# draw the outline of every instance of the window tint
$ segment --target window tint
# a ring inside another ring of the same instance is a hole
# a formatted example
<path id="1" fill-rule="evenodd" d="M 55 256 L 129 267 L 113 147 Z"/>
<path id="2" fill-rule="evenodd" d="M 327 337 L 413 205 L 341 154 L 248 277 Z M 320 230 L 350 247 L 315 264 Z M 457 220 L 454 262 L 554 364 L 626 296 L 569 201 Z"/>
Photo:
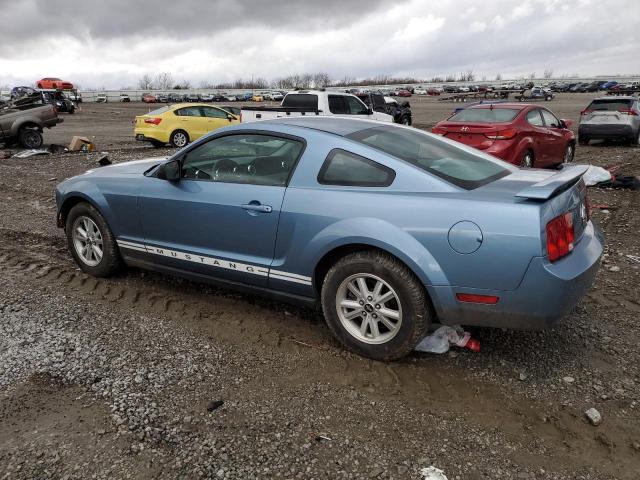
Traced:
<path id="1" fill-rule="evenodd" d="M 304 147 L 303 141 L 266 135 L 246 134 L 239 134 L 216 138 L 195 148 L 187 153 L 183 159 L 182 172 L 182 178 L 221 182 L 266 185 L 285 186 L 293 169 Z"/>
<path id="2" fill-rule="evenodd" d="M 228 113 L 219 109 L 212 107 L 208 107 L 204 106 L 206 107 L 200 107 L 202 110 L 205 116 L 209 118 L 214 118 L 227 119 L 228 117 Z"/>
<path id="3" fill-rule="evenodd" d="M 551 127 L 558 127 L 559 125 L 559 120 L 550 112 L 546 110 L 542 109 L 541 112 L 546 126 Z"/>
<path id="4" fill-rule="evenodd" d="M 616 111 L 628 109 L 632 106 L 633 100 L 625 99 L 612 100 L 606 99 L 600 100 L 593 100 L 586 110 L 592 110 L 596 111 L 600 110 L 607 111 Z"/>
<path id="5" fill-rule="evenodd" d="M 282 103 L 282 107 L 293 108 L 305 108 L 314 110 L 318 110 L 318 99 L 317 95 L 309 94 L 287 94 L 284 98 Z"/>
<path id="6" fill-rule="evenodd" d="M 456 113 L 447 121 L 456 122 L 476 122 L 483 123 L 508 122 L 512 120 L 516 117 L 520 110 L 503 108 L 469 108 Z"/>
<path id="7" fill-rule="evenodd" d="M 349 110 L 344 96 L 334 95 L 329 95 L 328 97 L 329 109 L 331 113 L 336 114 L 349 114 Z"/>
<path id="8" fill-rule="evenodd" d="M 201 115 L 200 108 L 195 106 L 191 107 L 187 107 L 179 109 L 175 111 L 175 114 L 179 116 L 183 116 L 200 117 Z"/>
<path id="9" fill-rule="evenodd" d="M 321 169 L 318 175 L 318 182 L 322 184 L 349 186 L 369 186 L 373 187 L 388 186 L 392 183 L 395 177 L 395 173 L 392 169 L 373 161 L 355 154 L 339 149 L 335 149 L 330 152 Z"/>
<path id="10" fill-rule="evenodd" d="M 349 113 L 355 115 L 364 115 L 368 114 L 368 109 L 360 100 L 355 97 L 348 96 L 344 97 L 349 108 Z"/>
<path id="11" fill-rule="evenodd" d="M 512 173 L 507 164 L 483 154 L 472 152 L 415 129 L 408 129 L 390 126 L 382 126 L 363 130 L 347 135 L 347 137 L 392 155 L 464 189 L 474 189 Z"/>
<path id="12" fill-rule="evenodd" d="M 526 119 L 529 124 L 536 126 L 543 126 L 543 123 L 542 118 L 540 114 L 540 110 L 539 109 L 535 109 L 528 112 L 526 116 Z"/>

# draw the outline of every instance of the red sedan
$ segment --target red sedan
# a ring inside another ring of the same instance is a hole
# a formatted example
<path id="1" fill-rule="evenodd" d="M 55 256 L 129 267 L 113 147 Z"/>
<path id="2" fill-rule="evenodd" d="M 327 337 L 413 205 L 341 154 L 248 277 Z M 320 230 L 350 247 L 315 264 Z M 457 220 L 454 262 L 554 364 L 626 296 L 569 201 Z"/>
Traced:
<path id="1" fill-rule="evenodd" d="M 412 95 L 410 91 L 405 89 L 402 89 L 398 91 L 397 96 L 402 97 L 411 97 Z"/>
<path id="2" fill-rule="evenodd" d="M 62 80 L 58 78 L 48 77 L 41 79 L 36 82 L 37 88 L 42 89 L 59 89 L 68 90 L 73 89 L 73 84 L 70 82 Z"/>
<path id="3" fill-rule="evenodd" d="M 547 109 L 533 104 L 513 103 L 475 105 L 459 111 L 446 120 L 440 122 L 433 128 L 432 132 L 481 150 L 513 164 L 525 167 L 552 167 L 564 162 L 572 162 L 575 151 L 575 135 L 570 129 L 572 121 L 559 119 Z"/>

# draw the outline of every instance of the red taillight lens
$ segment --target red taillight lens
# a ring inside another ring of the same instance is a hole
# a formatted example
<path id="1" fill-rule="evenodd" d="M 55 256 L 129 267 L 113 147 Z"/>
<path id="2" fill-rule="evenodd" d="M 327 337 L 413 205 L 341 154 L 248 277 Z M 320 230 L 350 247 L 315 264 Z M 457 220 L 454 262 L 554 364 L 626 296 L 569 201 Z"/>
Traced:
<path id="1" fill-rule="evenodd" d="M 567 255 L 573 250 L 574 244 L 574 237 L 573 218 L 572 213 L 568 212 L 555 218 L 548 223 L 546 227 L 547 243 L 547 254 L 550 261 L 553 262 Z"/>
<path id="2" fill-rule="evenodd" d="M 457 293 L 456 297 L 458 301 L 470 303 L 491 304 L 496 304 L 500 298 L 496 296 L 484 295 L 461 293 Z"/>
<path id="3" fill-rule="evenodd" d="M 440 135 L 444 135 L 448 132 L 447 131 L 445 128 L 436 126 L 432 128 L 432 133 Z"/>
<path id="4" fill-rule="evenodd" d="M 490 139 L 497 140 L 505 140 L 514 138 L 517 134 L 517 131 L 514 129 L 504 129 L 506 130 L 501 130 L 495 133 L 491 133 L 485 134 L 486 137 Z"/>
<path id="5" fill-rule="evenodd" d="M 149 124 L 159 125 L 163 119 L 155 117 L 157 118 L 146 118 L 144 119 L 144 123 Z"/>
<path id="6" fill-rule="evenodd" d="M 639 114 L 635 110 L 631 109 L 622 109 L 618 112 L 621 113 L 632 116 L 638 116 Z"/>

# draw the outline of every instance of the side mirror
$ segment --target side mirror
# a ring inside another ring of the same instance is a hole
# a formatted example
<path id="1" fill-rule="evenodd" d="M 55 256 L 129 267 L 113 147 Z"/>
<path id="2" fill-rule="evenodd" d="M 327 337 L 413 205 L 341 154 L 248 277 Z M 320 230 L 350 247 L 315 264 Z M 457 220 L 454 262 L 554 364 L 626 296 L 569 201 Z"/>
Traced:
<path id="1" fill-rule="evenodd" d="M 165 163 L 160 167 L 158 171 L 157 178 L 162 179 L 169 181 L 175 182 L 180 180 L 181 176 L 181 162 L 176 159 Z"/>
<path id="2" fill-rule="evenodd" d="M 230 122 L 236 119 L 236 117 L 230 114 L 228 114 L 227 117 Z"/>

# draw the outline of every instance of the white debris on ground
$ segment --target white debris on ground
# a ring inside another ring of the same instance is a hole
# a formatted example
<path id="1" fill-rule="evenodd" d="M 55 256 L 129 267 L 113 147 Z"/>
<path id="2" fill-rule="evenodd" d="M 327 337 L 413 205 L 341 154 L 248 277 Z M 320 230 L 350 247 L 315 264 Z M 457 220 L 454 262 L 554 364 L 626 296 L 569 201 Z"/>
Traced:
<path id="1" fill-rule="evenodd" d="M 421 475 L 423 476 L 423 480 L 448 480 L 446 475 L 444 474 L 443 470 L 437 468 L 433 466 L 429 466 L 421 470 Z"/>

